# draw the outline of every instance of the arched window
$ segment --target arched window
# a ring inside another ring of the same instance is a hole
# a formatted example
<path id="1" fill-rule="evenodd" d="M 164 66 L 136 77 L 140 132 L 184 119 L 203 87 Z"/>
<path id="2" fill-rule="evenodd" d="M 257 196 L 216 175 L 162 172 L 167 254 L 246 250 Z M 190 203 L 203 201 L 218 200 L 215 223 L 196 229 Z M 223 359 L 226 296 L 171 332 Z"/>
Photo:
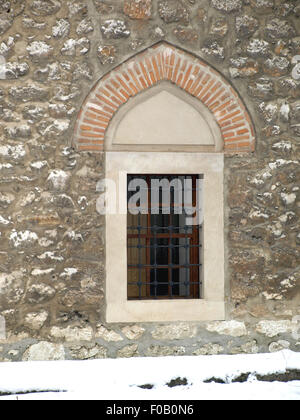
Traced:
<path id="1" fill-rule="evenodd" d="M 224 239 L 224 198 L 223 183 L 224 153 L 241 153 L 254 151 L 255 142 L 253 126 L 247 110 L 236 92 L 220 74 L 201 60 L 166 43 L 160 43 L 127 61 L 100 80 L 89 95 L 82 108 L 75 128 L 75 141 L 79 150 L 98 151 L 105 152 L 105 177 L 115 186 L 118 199 L 116 211 L 106 214 L 106 322 L 188 321 L 220 320 L 225 318 Z"/>

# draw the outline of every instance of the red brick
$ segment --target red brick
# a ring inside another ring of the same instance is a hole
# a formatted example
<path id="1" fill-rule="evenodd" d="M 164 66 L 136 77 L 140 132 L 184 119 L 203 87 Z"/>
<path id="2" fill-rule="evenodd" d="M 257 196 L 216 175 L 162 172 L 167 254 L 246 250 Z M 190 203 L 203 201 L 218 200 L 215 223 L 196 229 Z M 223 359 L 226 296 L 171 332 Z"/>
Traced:
<path id="1" fill-rule="evenodd" d="M 80 130 L 88 131 L 92 129 L 90 126 L 84 125 L 80 125 Z"/>
<path id="2" fill-rule="evenodd" d="M 244 119 L 245 119 L 243 115 L 239 115 L 241 116 L 232 119 L 232 122 L 235 123 L 240 121 L 244 121 Z"/>
<path id="3" fill-rule="evenodd" d="M 237 152 L 244 151 L 239 149 L 242 148 L 250 149 L 250 145 L 249 142 L 244 142 L 240 143 L 234 143 L 225 145 L 225 150 L 231 149 L 235 149 Z"/>
<path id="4" fill-rule="evenodd" d="M 235 136 L 235 132 L 228 132 L 230 133 L 226 133 L 222 136 L 225 138 L 229 138 L 228 137 L 230 138 Z"/>
<path id="5" fill-rule="evenodd" d="M 83 135 L 87 138 L 91 138 L 91 139 L 95 138 L 99 138 L 99 134 L 101 133 L 97 134 L 87 132 L 83 133 L 85 134 L 81 134 Z M 104 130 L 103 131 L 102 129 L 101 134 L 104 134 Z"/>
<path id="6" fill-rule="evenodd" d="M 116 78 L 120 83 L 124 89 L 128 94 L 129 96 L 133 96 L 133 92 L 131 90 L 128 86 L 120 76 L 116 76 Z"/>
<path id="7" fill-rule="evenodd" d="M 78 147 L 79 151 L 95 151 L 93 152 L 99 151 L 103 151 L 103 145 L 92 145 L 82 146 L 82 145 Z"/>
<path id="8" fill-rule="evenodd" d="M 232 102 L 232 99 L 230 99 L 230 100 L 224 103 L 218 107 L 219 108 L 214 109 L 214 112 L 215 114 L 220 112 L 227 108 L 228 107 L 229 107 Z"/>
<path id="9" fill-rule="evenodd" d="M 204 102 L 204 98 L 212 86 L 215 82 L 215 80 L 211 80 L 207 85 L 201 92 L 201 95 L 199 97 L 202 101 L 203 102 Z"/>
<path id="10" fill-rule="evenodd" d="M 110 105 L 108 106 L 115 110 L 117 109 L 117 106 L 103 96 L 96 94 L 96 97 L 101 101 L 102 101 L 108 105 Z"/>
<path id="11" fill-rule="evenodd" d="M 163 57 L 161 52 L 160 52 L 157 57 L 158 57 L 158 62 L 160 73 L 160 77 L 162 81 L 164 78 L 164 62 Z"/>
<path id="12" fill-rule="evenodd" d="M 142 86 L 140 85 L 138 80 L 134 73 L 130 68 L 128 71 L 130 73 L 132 80 L 134 83 L 135 87 L 138 92 L 142 90 Z"/>
<path id="13" fill-rule="evenodd" d="M 106 123 L 100 122 L 92 120 L 85 118 L 83 120 L 84 124 L 85 123 L 101 127 L 105 128 L 109 125 Z"/>
<path id="14" fill-rule="evenodd" d="M 248 129 L 245 129 L 237 131 L 237 134 L 240 135 L 247 133 L 249 133 L 249 130 Z"/>
<path id="15" fill-rule="evenodd" d="M 183 81 L 181 87 L 184 88 L 191 73 L 191 71 L 193 67 L 192 63 L 188 68 L 187 70 Z"/>
<path id="16" fill-rule="evenodd" d="M 145 90 L 146 88 L 147 90 L 147 84 L 144 78 L 143 77 L 142 75 L 139 79 L 141 83 Z"/>
<path id="17" fill-rule="evenodd" d="M 244 121 L 239 124 L 230 125 L 226 124 L 222 129 L 222 132 L 226 132 L 226 131 L 235 129 L 239 128 L 244 127 Z M 226 126 L 227 125 L 229 126 Z"/>
<path id="18" fill-rule="evenodd" d="M 149 87 L 151 86 L 151 83 L 149 78 L 145 67 L 142 62 L 140 62 L 140 66 L 144 76 L 146 80 Z"/>
<path id="19" fill-rule="evenodd" d="M 125 96 L 127 100 L 131 97 L 126 93 L 124 89 L 120 89 L 120 93 L 124 96 Z"/>
<path id="20" fill-rule="evenodd" d="M 243 140 L 250 140 L 250 139 L 249 135 L 245 136 L 236 136 L 229 138 L 225 138 L 224 141 L 227 142 L 233 141 L 237 142 Z"/>
<path id="21" fill-rule="evenodd" d="M 94 119 L 105 122 L 109 123 L 110 119 L 111 118 L 106 118 L 100 115 L 97 115 L 90 111 L 91 109 L 90 107 L 89 110 L 85 112 L 85 117 Z"/>
<path id="22" fill-rule="evenodd" d="M 182 71 L 179 75 L 179 77 L 177 79 L 177 83 L 175 83 L 179 86 L 180 86 L 182 81 L 183 75 Z"/>
<path id="23" fill-rule="evenodd" d="M 219 122 L 223 122 L 230 118 L 231 118 L 239 114 L 240 112 L 240 110 L 237 111 L 231 114 L 227 115 L 226 116 L 226 117 L 220 119 Z"/>
<path id="24" fill-rule="evenodd" d="M 172 77 L 172 79 L 171 79 L 174 84 L 177 80 L 178 73 L 181 63 L 181 59 L 179 58 L 177 58 L 177 60 L 174 71 Z"/>
<path id="25" fill-rule="evenodd" d="M 88 144 L 99 144 L 103 143 L 103 136 L 101 139 L 99 135 L 99 139 L 96 140 L 88 139 L 81 137 L 80 137 L 78 141 L 79 143 Z"/>
<path id="26" fill-rule="evenodd" d="M 126 97 L 121 96 L 117 91 L 108 84 L 107 83 L 106 88 L 120 100 L 121 104 L 127 101 Z"/>
<path id="27" fill-rule="evenodd" d="M 154 56 L 153 56 L 151 60 L 152 62 L 153 67 L 155 74 L 157 82 L 159 80 L 161 80 L 160 74 L 156 60 Z"/>
<path id="28" fill-rule="evenodd" d="M 202 85 L 206 85 L 210 79 L 212 77 L 208 74 L 207 73 L 202 81 Z"/>

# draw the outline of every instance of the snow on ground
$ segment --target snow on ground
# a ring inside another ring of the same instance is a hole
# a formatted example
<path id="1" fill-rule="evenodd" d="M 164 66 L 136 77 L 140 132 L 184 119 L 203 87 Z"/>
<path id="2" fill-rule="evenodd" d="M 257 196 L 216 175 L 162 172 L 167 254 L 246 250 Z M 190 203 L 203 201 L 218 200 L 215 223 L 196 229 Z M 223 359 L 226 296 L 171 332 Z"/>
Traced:
<path id="1" fill-rule="evenodd" d="M 285 383 L 277 382 L 258 382 L 255 375 L 265 375 L 275 373 L 284 373 L 288 370 L 300 370 L 300 353 L 295 353 L 289 350 L 285 350 L 277 353 L 267 354 L 223 356 L 203 356 L 148 358 L 114 359 L 108 359 L 85 361 L 34 362 L 18 363 L 0 363 L 0 393 L 16 393 L 32 391 L 66 391 L 59 393 L 55 392 L 29 394 L 16 396 L 0 397 L 0 399 L 14 399 L 25 400 L 29 399 L 72 400 L 84 399 L 107 400 L 213 400 L 241 399 L 254 400 L 260 399 L 277 400 L 300 400 L 300 381 L 294 381 Z M 169 388 L 166 384 L 171 380 L 179 377 L 187 379 L 188 385 Z M 232 383 L 232 380 L 244 373 L 252 373 L 246 383 Z M 222 378 L 227 384 L 209 383 L 203 382 L 212 378 Z M 146 384 L 155 385 L 151 390 L 138 388 Z"/>

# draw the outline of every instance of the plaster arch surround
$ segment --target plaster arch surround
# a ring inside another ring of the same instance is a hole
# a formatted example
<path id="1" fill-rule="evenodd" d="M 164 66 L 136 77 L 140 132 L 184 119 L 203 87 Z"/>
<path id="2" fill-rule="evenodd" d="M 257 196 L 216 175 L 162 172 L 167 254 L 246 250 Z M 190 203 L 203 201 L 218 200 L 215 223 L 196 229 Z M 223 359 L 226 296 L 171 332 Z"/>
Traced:
<path id="1" fill-rule="evenodd" d="M 154 150 L 158 148 L 162 150 L 185 151 L 189 149 L 200 149 L 204 151 L 222 151 L 223 145 L 221 132 L 215 120 L 205 106 L 197 100 L 168 82 L 162 82 L 138 95 L 118 110 L 106 132 L 105 150 Z"/>

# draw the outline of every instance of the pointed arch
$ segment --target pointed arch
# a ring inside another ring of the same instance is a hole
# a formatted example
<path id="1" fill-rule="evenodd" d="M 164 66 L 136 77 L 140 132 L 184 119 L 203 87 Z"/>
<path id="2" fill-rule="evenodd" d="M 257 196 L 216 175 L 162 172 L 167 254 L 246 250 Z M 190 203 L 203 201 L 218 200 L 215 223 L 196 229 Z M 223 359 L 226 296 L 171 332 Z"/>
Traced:
<path id="1" fill-rule="evenodd" d="M 203 104 L 213 116 L 219 127 L 222 136 L 224 152 L 234 153 L 241 152 L 253 152 L 255 147 L 255 130 L 250 116 L 244 104 L 236 91 L 222 75 L 202 60 L 165 42 L 161 42 L 129 59 L 99 80 L 91 91 L 83 104 L 75 125 L 74 142 L 78 149 L 84 151 L 103 151 L 107 132 L 110 123 L 117 111 L 134 97 L 163 81 L 168 82 L 183 90 Z"/>

